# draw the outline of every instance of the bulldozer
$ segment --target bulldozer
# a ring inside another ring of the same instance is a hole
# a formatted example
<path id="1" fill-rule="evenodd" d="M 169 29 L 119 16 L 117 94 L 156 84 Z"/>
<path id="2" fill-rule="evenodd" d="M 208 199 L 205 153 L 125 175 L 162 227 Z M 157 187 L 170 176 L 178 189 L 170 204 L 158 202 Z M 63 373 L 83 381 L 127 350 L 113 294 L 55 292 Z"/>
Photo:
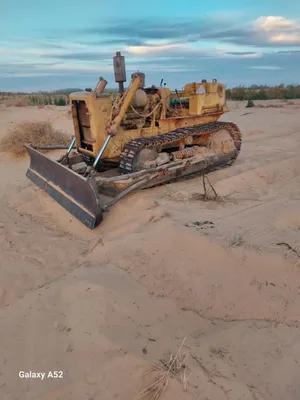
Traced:
<path id="1" fill-rule="evenodd" d="M 204 79 L 200 82 L 187 83 L 181 90 L 171 91 L 162 80 L 158 86 L 145 86 L 145 74 L 139 71 L 132 73 L 129 85 L 125 88 L 126 77 L 125 58 L 120 52 L 116 52 L 113 61 L 115 79 L 119 89 L 112 93 L 105 90 L 107 82 L 102 76 L 93 90 L 89 88 L 70 94 L 70 101 L 74 132 L 70 145 L 59 159 L 55 160 L 48 157 L 31 143 L 25 145 L 30 157 L 30 165 L 25 175 L 40 188 L 46 192 L 70 213 L 90 229 L 94 229 L 102 222 L 104 213 L 108 212 L 115 203 L 133 191 L 149 188 L 182 179 L 202 175 L 211 171 L 232 165 L 237 158 L 241 149 L 242 135 L 237 125 L 231 122 L 220 122 L 220 117 L 229 110 L 226 104 L 226 86 L 215 79 L 209 82 Z"/>

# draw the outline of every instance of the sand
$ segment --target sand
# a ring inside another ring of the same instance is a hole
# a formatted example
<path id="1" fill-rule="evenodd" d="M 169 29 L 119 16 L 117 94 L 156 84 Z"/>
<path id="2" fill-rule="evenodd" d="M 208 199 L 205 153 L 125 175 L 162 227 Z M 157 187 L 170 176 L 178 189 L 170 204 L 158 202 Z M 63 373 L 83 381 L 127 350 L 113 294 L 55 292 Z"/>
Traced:
<path id="1" fill-rule="evenodd" d="M 208 175 L 219 197 L 218 201 L 202 202 L 202 177 L 132 194 L 114 206 L 97 229 L 90 231 L 31 183 L 25 176 L 29 161 L 27 157 L 16 159 L 2 152 L 0 160 L 1 185 L 0 196 L 0 344 L 0 398 L 4 400 L 130 400 L 156 378 L 151 365 L 170 352 L 176 353 L 185 337 L 184 352 L 189 352 L 188 365 L 190 373 L 186 392 L 178 379 L 171 379 L 162 399 L 167 400 L 266 400 L 298 400 L 300 395 L 299 375 L 300 371 L 300 207 L 300 129 L 299 122 L 300 102 L 269 101 L 257 102 L 271 107 L 246 109 L 245 102 L 229 102 L 230 111 L 221 119 L 238 123 L 243 133 L 242 151 L 236 163 L 231 167 Z M 0 136 L 5 134 L 12 125 L 27 120 L 52 121 L 55 127 L 72 134 L 72 124 L 67 107 L 0 107 Z M 44 380 L 19 378 L 19 371 L 45 373 Z M 60 371 L 57 378 L 46 377 L 50 371 Z"/>

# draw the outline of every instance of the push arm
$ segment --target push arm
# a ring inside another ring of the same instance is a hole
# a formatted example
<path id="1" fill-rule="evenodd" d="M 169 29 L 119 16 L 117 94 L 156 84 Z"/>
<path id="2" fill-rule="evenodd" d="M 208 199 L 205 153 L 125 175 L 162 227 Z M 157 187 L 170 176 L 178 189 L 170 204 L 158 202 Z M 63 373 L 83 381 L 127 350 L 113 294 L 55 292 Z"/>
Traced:
<path id="1" fill-rule="evenodd" d="M 130 85 L 126 91 L 121 101 L 120 108 L 118 113 L 114 119 L 106 126 L 105 130 L 106 134 L 112 136 L 116 135 L 117 131 L 117 127 L 118 128 L 126 113 L 133 99 L 134 95 L 139 87 L 140 87 L 141 82 L 141 78 L 139 76 L 135 76 L 132 80 Z"/>

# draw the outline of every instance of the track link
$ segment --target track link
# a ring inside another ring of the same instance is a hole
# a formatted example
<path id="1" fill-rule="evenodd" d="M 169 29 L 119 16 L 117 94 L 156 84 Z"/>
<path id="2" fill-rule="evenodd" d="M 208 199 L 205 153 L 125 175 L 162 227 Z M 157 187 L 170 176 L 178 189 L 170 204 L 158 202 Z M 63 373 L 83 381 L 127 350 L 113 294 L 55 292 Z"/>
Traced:
<path id="1" fill-rule="evenodd" d="M 233 139 L 237 150 L 235 158 L 230 161 L 230 164 L 234 162 L 238 155 L 241 147 L 242 138 L 241 137 L 241 133 L 237 125 L 233 123 L 223 122 L 214 122 L 212 123 L 204 124 L 191 127 L 177 129 L 169 133 L 145 138 L 138 138 L 131 141 L 125 146 L 120 156 L 120 164 L 119 166 L 121 174 L 128 174 L 134 172 L 133 166 L 134 160 L 138 153 L 145 148 L 158 147 L 175 143 L 189 136 L 193 136 L 212 135 L 222 129 L 226 129 Z"/>

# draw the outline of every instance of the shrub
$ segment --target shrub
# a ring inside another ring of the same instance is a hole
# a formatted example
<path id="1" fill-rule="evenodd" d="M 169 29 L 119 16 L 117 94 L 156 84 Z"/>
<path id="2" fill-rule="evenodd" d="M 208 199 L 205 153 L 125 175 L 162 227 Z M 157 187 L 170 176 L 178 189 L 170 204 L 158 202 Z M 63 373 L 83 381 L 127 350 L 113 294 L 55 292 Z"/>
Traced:
<path id="1" fill-rule="evenodd" d="M 70 136 L 61 131 L 54 128 L 51 122 L 45 121 L 47 122 L 24 122 L 12 127 L 10 131 L 4 136 L 0 142 L 0 149 L 3 151 L 7 151 L 17 156 L 21 156 L 27 153 L 24 147 L 24 144 L 31 144 L 37 147 L 41 146 L 58 145 L 69 145 L 70 141 Z"/>
<path id="2" fill-rule="evenodd" d="M 251 99 L 249 99 L 247 105 L 246 106 L 247 108 L 251 108 L 255 106 L 253 100 Z"/>
<path id="3" fill-rule="evenodd" d="M 55 105 L 58 106 L 65 106 L 67 103 L 66 99 L 63 97 L 55 97 L 54 102 Z"/>

